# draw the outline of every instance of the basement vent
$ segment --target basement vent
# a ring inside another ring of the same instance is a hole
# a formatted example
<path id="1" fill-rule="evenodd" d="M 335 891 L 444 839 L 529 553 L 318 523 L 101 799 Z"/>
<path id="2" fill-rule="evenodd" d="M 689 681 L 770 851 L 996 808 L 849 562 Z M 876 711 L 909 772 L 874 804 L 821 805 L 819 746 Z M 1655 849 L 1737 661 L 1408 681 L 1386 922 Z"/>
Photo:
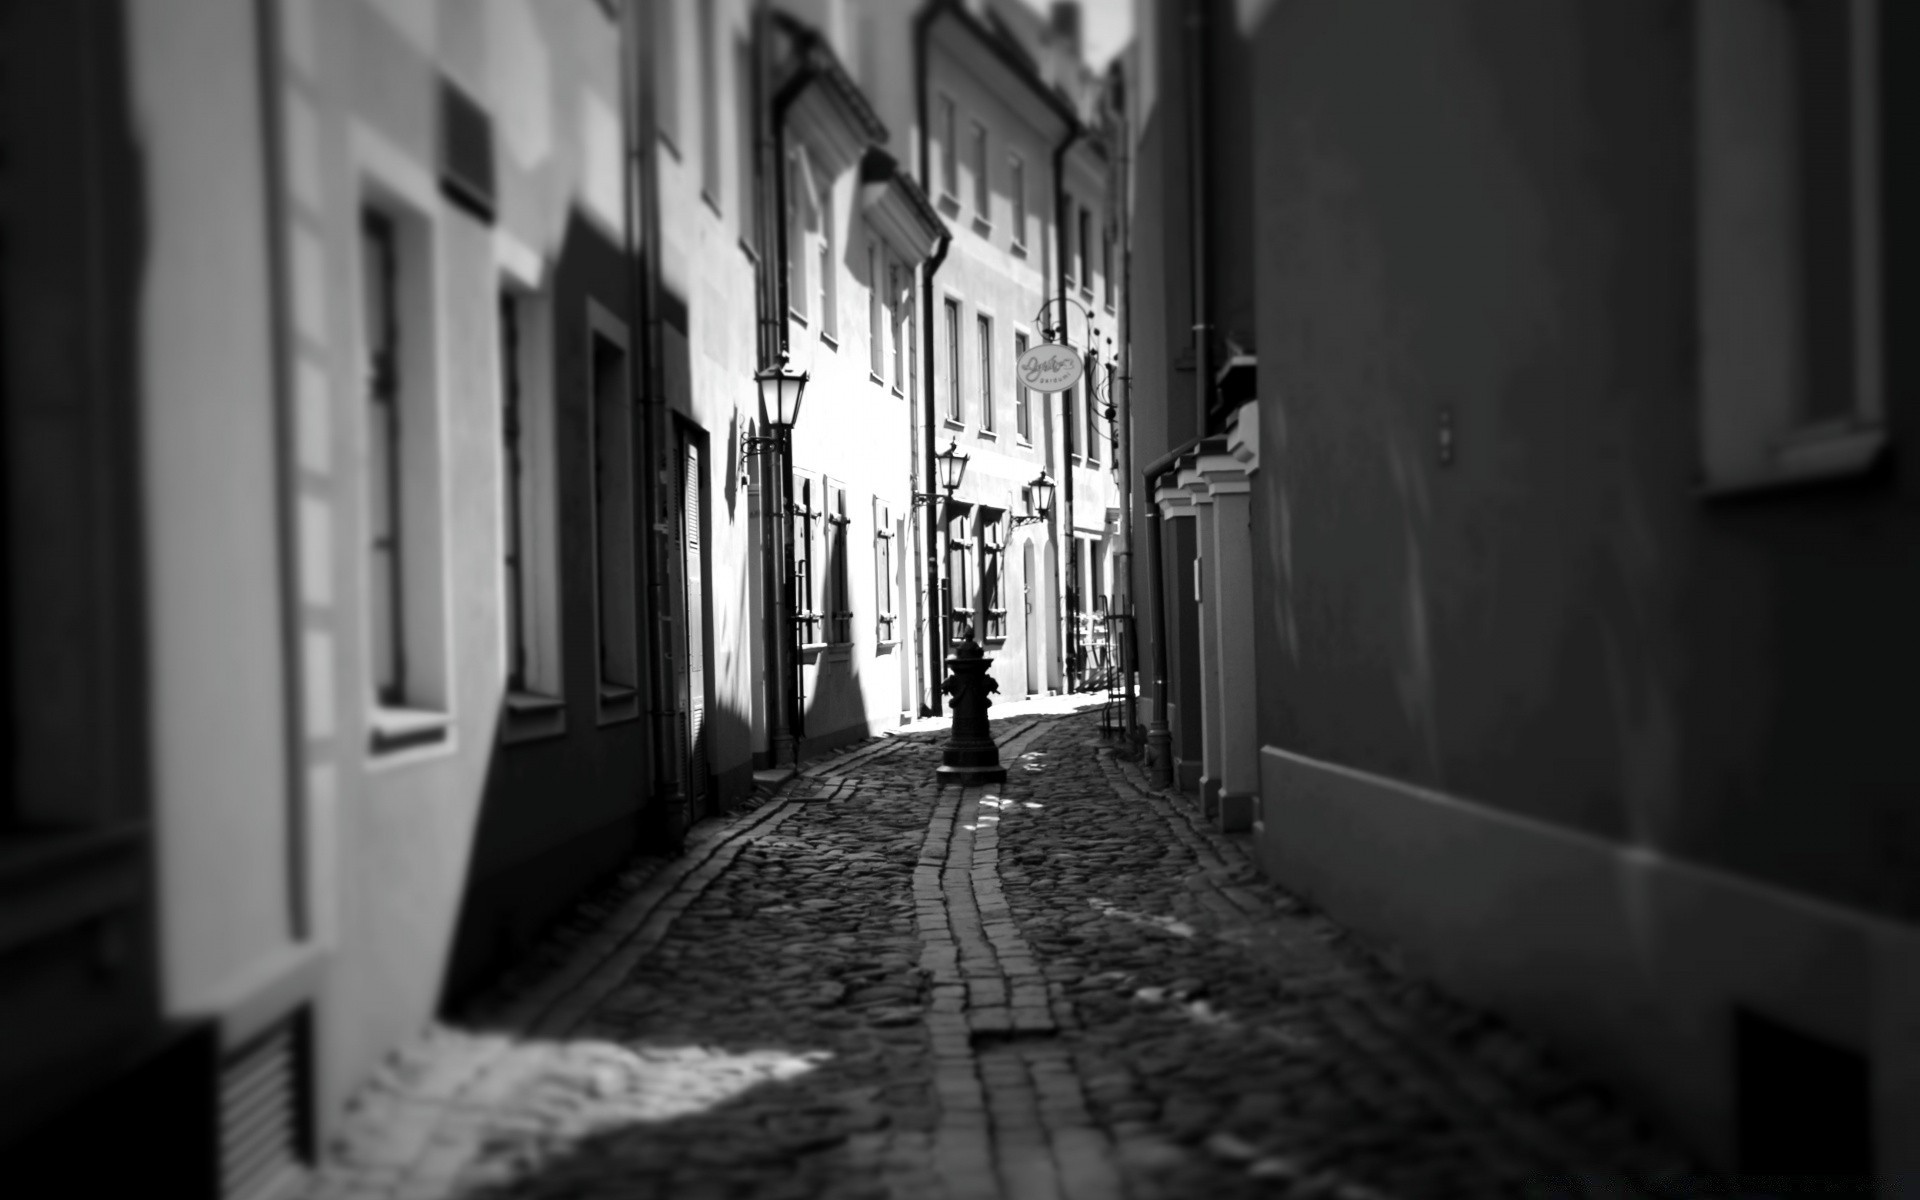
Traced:
<path id="1" fill-rule="evenodd" d="M 283 1021 L 228 1059 L 221 1076 L 221 1160 L 223 1200 L 278 1200 L 305 1179 L 301 1045 L 295 1018 Z"/>
<path id="2" fill-rule="evenodd" d="M 1871 1081 L 1867 1061 L 1860 1052 L 1830 1044 L 1744 1008 L 1736 1007 L 1734 1019 L 1739 1167 L 1743 1172 L 1824 1177 L 1826 1181 L 1863 1183 L 1873 1172 Z"/>

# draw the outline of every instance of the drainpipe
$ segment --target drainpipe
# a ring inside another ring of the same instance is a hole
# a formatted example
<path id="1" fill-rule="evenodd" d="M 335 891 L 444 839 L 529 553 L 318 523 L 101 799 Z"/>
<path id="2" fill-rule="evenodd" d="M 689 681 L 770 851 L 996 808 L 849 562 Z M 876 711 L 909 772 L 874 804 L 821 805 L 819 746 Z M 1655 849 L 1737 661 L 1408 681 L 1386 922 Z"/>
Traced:
<path id="1" fill-rule="evenodd" d="M 936 478 L 934 310 L 935 296 L 934 279 L 950 248 L 951 232 L 943 232 L 934 254 L 925 262 L 921 278 L 922 369 L 923 477 L 930 489 Z M 936 717 L 942 714 L 941 669 L 945 661 L 944 607 L 937 601 L 940 585 L 939 541 L 941 526 L 930 503 L 925 506 L 926 603 L 924 613 L 929 632 L 928 641 L 930 652 L 925 679 L 928 695 L 926 711 Z M 941 1 L 933 0 L 915 16 L 914 31 L 919 184 L 925 194 L 932 197 L 928 124 L 928 99 L 927 44 L 932 22 L 940 13 Z"/>
<path id="2" fill-rule="evenodd" d="M 795 557 L 790 517 L 794 491 L 791 431 L 780 435 L 780 495 L 776 518 L 783 567 L 777 589 L 782 602 L 776 614 L 774 637 L 781 652 L 775 659 L 781 666 L 783 702 L 772 748 L 776 766 L 798 763 L 804 730 L 805 705 L 797 644 Z M 787 206 L 786 113 L 819 72 L 803 59 L 801 68 L 774 96 L 770 116 L 774 157 L 772 175 L 774 210 L 769 219 L 774 235 L 774 255 L 769 265 L 774 277 L 772 325 L 778 357 L 783 361 L 789 350 L 790 279 L 786 268 L 789 261 Z M 803 38 L 796 50 L 804 55 L 811 45 L 811 37 Z"/>
<path id="3" fill-rule="evenodd" d="M 1133 442 L 1131 430 L 1131 273 L 1130 214 L 1131 126 L 1128 116 L 1125 72 L 1117 69 L 1115 76 L 1118 99 L 1120 133 L 1116 159 L 1114 212 L 1118 215 L 1121 281 L 1120 371 L 1114 397 L 1120 463 L 1119 480 L 1121 521 L 1120 568 L 1116 573 L 1123 595 L 1116 597 L 1116 609 L 1128 615 L 1126 655 L 1122 665 L 1125 675 L 1123 722 L 1126 742 L 1136 750 L 1138 651 L 1139 634 L 1132 576 L 1134 531 L 1133 498 Z"/>
<path id="4" fill-rule="evenodd" d="M 1208 268 L 1208 212 L 1206 91 L 1207 51 L 1207 0 L 1190 4 L 1187 19 L 1186 73 L 1188 113 L 1188 165 L 1190 184 L 1190 253 L 1197 415 L 1196 435 L 1207 435 L 1210 410 L 1212 375 L 1210 363 L 1210 317 Z"/>
<path id="5" fill-rule="evenodd" d="M 1060 540 L 1064 553 L 1066 610 L 1063 676 L 1063 692 L 1072 692 L 1079 646 L 1077 624 L 1079 601 L 1076 549 L 1073 534 L 1073 497 L 1074 493 L 1072 391 L 1062 392 L 1062 507 L 1059 518 L 1065 534 Z M 1070 312 L 1067 306 L 1065 275 L 1066 258 L 1073 235 L 1064 178 L 1065 158 L 1070 148 L 1085 132 L 1076 120 L 1052 155 L 1056 206 L 1055 275 L 1056 306 L 1063 344 L 1069 344 Z M 1091 387 L 1093 382 L 1090 372 L 1086 373 L 1085 386 Z"/>
<path id="6" fill-rule="evenodd" d="M 651 5 L 643 22 L 638 5 L 628 3 L 622 10 L 626 51 L 621 55 L 622 85 L 628 113 L 623 236 L 629 269 L 629 303 L 643 323 L 642 362 L 628 356 L 632 386 L 645 398 L 640 460 L 648 467 L 652 485 L 642 490 L 643 513 L 653 534 L 646 542 L 651 613 L 644 625 L 648 643 L 654 804 L 665 802 L 676 823 L 687 816 L 682 761 L 671 749 L 679 743 L 670 724 L 675 718 L 671 608 L 668 595 L 671 501 L 666 456 L 669 443 L 667 409 L 660 350 L 660 233 L 657 173 L 652 149 L 655 124 L 654 98 L 651 73 L 642 87 L 639 59 L 643 47 L 651 47 L 654 33 Z M 642 264 L 637 272 L 632 266 L 637 256 Z"/>

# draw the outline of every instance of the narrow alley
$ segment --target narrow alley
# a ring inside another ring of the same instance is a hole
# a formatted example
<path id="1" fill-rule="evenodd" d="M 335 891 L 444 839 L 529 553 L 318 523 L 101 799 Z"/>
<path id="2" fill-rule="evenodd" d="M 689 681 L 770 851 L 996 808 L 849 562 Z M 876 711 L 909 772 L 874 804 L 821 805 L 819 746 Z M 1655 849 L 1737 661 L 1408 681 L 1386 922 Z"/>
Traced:
<path id="1" fill-rule="evenodd" d="M 1682 1194 L 1689 1168 L 1598 1089 L 1566 1074 L 1522 1036 L 1392 974 L 1327 920 L 1260 877 L 1236 837 L 1221 834 L 1101 742 L 1097 710 L 1006 716 L 993 723 L 1011 777 L 1004 787 L 937 788 L 933 776 L 944 734 L 927 730 L 874 739 L 810 766 L 771 798 L 698 831 L 679 858 L 638 860 L 483 1000 L 396 1054 L 352 1104 L 308 1200 L 674 1197 L 1145 1197 L 1610 1196 Z"/>

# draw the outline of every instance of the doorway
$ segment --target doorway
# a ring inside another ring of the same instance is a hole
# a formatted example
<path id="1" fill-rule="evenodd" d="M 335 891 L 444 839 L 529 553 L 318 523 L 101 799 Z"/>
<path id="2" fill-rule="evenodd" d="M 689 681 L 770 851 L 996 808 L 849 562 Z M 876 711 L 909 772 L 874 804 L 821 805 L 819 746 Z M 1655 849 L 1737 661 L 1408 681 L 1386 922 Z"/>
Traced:
<path id="1" fill-rule="evenodd" d="M 708 660 L 707 569 L 704 538 L 706 512 L 702 446 L 697 433 L 684 427 L 678 431 L 680 474 L 680 550 L 681 558 L 679 607 L 684 638 L 675 667 L 688 821 L 696 821 L 710 814 L 710 770 L 706 731 Z"/>
<path id="2" fill-rule="evenodd" d="M 1023 545 L 1022 571 L 1023 620 L 1027 689 L 1029 696 L 1045 693 L 1044 672 L 1044 661 L 1042 657 L 1042 625 L 1036 612 L 1037 599 L 1034 588 L 1036 577 L 1036 557 L 1032 540 L 1027 540 Z"/>

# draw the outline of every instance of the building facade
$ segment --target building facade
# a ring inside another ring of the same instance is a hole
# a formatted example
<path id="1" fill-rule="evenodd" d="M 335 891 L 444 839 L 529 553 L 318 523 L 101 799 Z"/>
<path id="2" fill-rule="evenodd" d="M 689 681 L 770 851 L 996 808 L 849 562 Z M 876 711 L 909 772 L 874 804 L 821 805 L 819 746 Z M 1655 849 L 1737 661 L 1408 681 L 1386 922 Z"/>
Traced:
<path id="1" fill-rule="evenodd" d="M 256 1200 L 297 1180 L 352 1095 L 392 1050 L 487 985 L 595 880 L 740 800 L 764 771 L 895 725 L 937 704 L 947 642 L 935 598 L 955 579 L 1012 695 L 1071 686 L 1064 518 L 1012 527 L 1034 475 L 1065 476 L 1070 414 L 1015 388 L 1016 334 L 1038 341 L 1058 265 L 1059 146 L 1080 120 L 1006 36 L 967 11 L 930 17 L 891 4 L 574 0 L 215 0 L 193 5 L 12 6 L 3 25 L 4 171 L 8 771 L 0 827 L 7 1023 L 48 1032 L 0 1049 L 0 1149 L 10 1181 L 45 1167 L 71 1192 L 143 1188 Z M 986 124 L 989 176 L 939 175 L 943 212 L 922 185 L 928 164 L 972 153 L 923 131 L 917 98 L 930 81 Z M 933 484 L 930 432 L 956 434 L 976 460 L 951 510 Z M 763 383 L 782 369 L 808 378 L 790 437 L 770 427 Z M 100 1123 L 140 1130 L 142 1154 L 88 1153 Z M 928 296 L 959 304 L 959 358 L 937 334 Z M 1102 192 L 1098 156 L 1065 164 L 1088 204 Z M 930 518 L 967 559 L 926 559 Z M 957 425 L 926 415 L 958 400 Z"/>
<path id="2" fill-rule="evenodd" d="M 1895 735 L 1912 638 L 1915 414 L 1912 354 L 1893 335 L 1916 276 L 1899 215 L 1910 188 L 1895 64 L 1916 35 L 1909 9 L 1865 0 L 1814 6 L 1719 0 L 1704 4 L 1140 5 L 1135 131 L 1135 416 L 1143 529 L 1155 543 L 1140 563 L 1157 764 L 1229 825 L 1248 824 L 1267 871 L 1426 976 L 1547 1036 L 1727 1169 L 1911 1175 L 1920 1060 L 1914 768 Z"/>

